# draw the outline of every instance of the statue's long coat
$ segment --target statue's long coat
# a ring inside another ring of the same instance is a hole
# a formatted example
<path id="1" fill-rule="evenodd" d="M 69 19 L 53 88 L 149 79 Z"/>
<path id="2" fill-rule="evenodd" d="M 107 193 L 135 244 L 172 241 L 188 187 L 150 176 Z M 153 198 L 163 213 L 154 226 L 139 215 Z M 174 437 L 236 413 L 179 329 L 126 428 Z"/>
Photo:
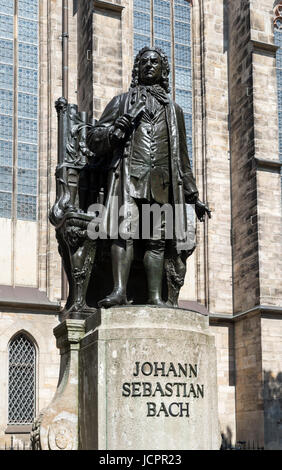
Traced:
<path id="1" fill-rule="evenodd" d="M 104 229 L 114 238 L 115 231 L 113 223 L 121 205 L 129 208 L 132 201 L 129 191 L 130 183 L 130 160 L 134 139 L 134 130 L 123 146 L 112 146 L 109 137 L 110 130 L 117 118 L 130 111 L 130 105 L 132 97 L 132 89 L 127 93 L 114 97 L 106 107 L 98 123 L 90 129 L 87 139 L 88 147 L 95 153 L 97 158 L 101 157 L 108 167 L 108 183 L 106 209 L 103 220 Z M 177 208 L 175 215 L 175 223 L 177 227 L 175 235 L 176 240 L 183 242 L 187 231 L 187 217 L 185 203 L 194 203 L 198 197 L 198 193 L 194 177 L 192 172 L 188 155 L 183 110 L 176 104 L 170 100 L 165 107 L 169 138 L 170 149 L 171 181 L 174 208 Z M 119 196 L 115 200 L 118 206 L 113 201 L 112 196 Z"/>

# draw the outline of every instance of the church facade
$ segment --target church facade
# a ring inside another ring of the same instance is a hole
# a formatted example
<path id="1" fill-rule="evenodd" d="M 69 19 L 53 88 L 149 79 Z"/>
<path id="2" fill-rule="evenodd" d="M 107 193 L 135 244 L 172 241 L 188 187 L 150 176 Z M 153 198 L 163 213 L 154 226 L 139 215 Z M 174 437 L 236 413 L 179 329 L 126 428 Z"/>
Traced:
<path id="1" fill-rule="evenodd" d="M 50 403 L 57 386 L 60 360 L 53 333 L 66 298 L 67 288 L 54 230 L 47 217 L 56 197 L 55 169 L 57 162 L 57 118 L 54 103 L 62 95 L 97 120 L 113 96 L 129 90 L 134 56 L 145 45 L 161 47 L 169 58 L 171 97 L 183 108 L 189 154 L 201 200 L 206 201 L 212 212 L 212 218 L 196 225 L 196 250 L 188 260 L 185 283 L 180 294 L 180 306 L 208 313 L 211 328 L 216 337 L 218 395 L 220 428 L 224 441 L 233 445 L 239 441 L 249 441 L 267 449 L 281 449 L 282 442 L 282 178 L 282 2 L 269 0 L 0 0 L 0 91 L 1 95 L 0 126 L 0 261 L 0 449 L 13 438 L 28 441 L 34 415 Z"/>

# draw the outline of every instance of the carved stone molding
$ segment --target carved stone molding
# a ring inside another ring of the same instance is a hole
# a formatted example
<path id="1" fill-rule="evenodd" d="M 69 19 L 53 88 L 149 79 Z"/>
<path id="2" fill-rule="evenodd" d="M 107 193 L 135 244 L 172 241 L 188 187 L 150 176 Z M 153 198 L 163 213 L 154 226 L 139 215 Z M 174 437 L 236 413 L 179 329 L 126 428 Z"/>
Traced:
<path id="1" fill-rule="evenodd" d="M 31 435 L 32 448 L 35 450 L 78 450 L 78 368 L 80 340 L 83 336 L 85 331 L 83 320 L 66 320 L 55 328 L 54 332 L 57 342 L 57 346 L 60 350 L 61 357 L 59 381 L 55 395 L 52 401 L 48 407 L 41 411 L 39 415 L 34 422 Z"/>
<path id="2" fill-rule="evenodd" d="M 252 40 L 250 40 L 249 45 L 249 50 L 255 53 L 265 54 L 266 55 L 270 55 L 270 54 L 275 56 L 277 51 L 280 48 L 277 45 L 260 41 Z"/>
<path id="3" fill-rule="evenodd" d="M 275 160 L 271 160 L 255 158 L 255 162 L 256 168 L 260 170 L 267 171 L 274 173 L 280 173 L 282 166 L 282 162 Z"/>

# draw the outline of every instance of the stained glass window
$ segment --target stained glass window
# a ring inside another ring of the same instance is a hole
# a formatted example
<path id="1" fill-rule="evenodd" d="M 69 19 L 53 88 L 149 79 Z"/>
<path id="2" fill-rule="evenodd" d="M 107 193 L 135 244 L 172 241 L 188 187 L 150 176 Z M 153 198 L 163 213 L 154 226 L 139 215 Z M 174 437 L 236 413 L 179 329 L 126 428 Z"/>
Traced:
<path id="1" fill-rule="evenodd" d="M 14 43 L 13 39 L 14 33 L 13 27 L 14 17 L 14 7 L 13 2 L 9 1 L 0 0 L 0 92 L 0 183 L 0 216 L 9 218 L 11 217 L 13 180 L 12 176 L 13 162 L 13 108 L 14 102 L 13 79 L 13 65 Z"/>
<path id="2" fill-rule="evenodd" d="M 279 141 L 279 159 L 282 164 L 282 29 L 278 29 L 274 28 L 274 37 L 275 43 L 279 48 L 276 53 L 276 59 L 277 81 L 278 103 L 278 119 Z M 281 187 L 282 185 L 282 168 L 281 170 Z M 280 20 L 279 27 L 282 28 L 282 23 Z"/>
<path id="3" fill-rule="evenodd" d="M 19 334 L 11 341 L 9 348 L 9 378 L 8 401 L 8 422 L 10 425 L 25 424 L 32 424 L 35 414 L 35 389 L 36 367 L 36 351 L 32 342 L 23 334 Z"/>
<path id="4" fill-rule="evenodd" d="M 18 0 L 19 24 L 18 22 L 19 38 L 19 81 L 18 106 L 18 135 L 17 158 L 18 165 L 17 176 L 17 218 L 28 220 L 36 220 L 37 169 L 33 164 L 28 167 L 29 157 L 25 163 L 26 153 L 23 148 L 28 148 L 34 156 L 37 152 L 38 126 L 38 17 L 38 0 Z M 24 74 L 31 77 L 31 82 L 26 83 L 27 86 L 23 86 L 22 78 Z"/>
<path id="5" fill-rule="evenodd" d="M 277 50 L 276 57 L 277 78 L 278 98 L 278 107 L 279 129 L 279 142 L 282 142 L 282 30 L 278 29 L 274 29 L 275 44 L 280 48 Z M 280 160 L 282 161 L 282 145 L 279 145 Z"/>
<path id="6" fill-rule="evenodd" d="M 183 108 L 186 127 L 188 152 L 192 163 L 192 75 L 191 52 L 191 8 L 189 6 L 184 7 L 183 0 L 175 0 L 174 11 L 174 29 L 175 51 L 175 60 L 176 64 L 175 69 L 175 100 Z"/>
<path id="7" fill-rule="evenodd" d="M 151 30 L 151 0 L 134 0 L 134 56 L 141 48 L 145 46 L 150 46 Z"/>
<path id="8" fill-rule="evenodd" d="M 171 36 L 171 26 L 172 28 L 171 19 L 171 4 L 169 0 L 153 0 L 153 20 L 154 34 L 153 41 L 156 46 L 161 48 L 167 55 L 171 67 L 171 51 L 172 47 Z"/>
<path id="9" fill-rule="evenodd" d="M 12 177 L 6 179 L 6 184 L 0 186 L 0 217 L 12 218 L 14 216 L 19 219 L 30 220 L 36 220 L 37 171 L 38 129 L 38 0 L 0 0 L 0 136 L 0 178 L 8 174 Z M 19 31 L 16 40 L 15 30 Z M 13 203 L 16 211 L 12 211 Z"/>

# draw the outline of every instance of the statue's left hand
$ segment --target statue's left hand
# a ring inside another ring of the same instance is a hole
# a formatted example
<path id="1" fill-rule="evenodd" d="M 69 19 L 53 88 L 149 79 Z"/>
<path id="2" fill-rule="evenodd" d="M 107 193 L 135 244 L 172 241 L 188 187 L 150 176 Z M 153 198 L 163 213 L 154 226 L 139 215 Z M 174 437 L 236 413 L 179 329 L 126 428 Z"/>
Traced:
<path id="1" fill-rule="evenodd" d="M 195 210 L 197 217 L 201 222 L 204 221 L 205 217 L 206 213 L 210 219 L 211 217 L 211 212 L 207 205 L 206 205 L 198 199 L 195 204 Z"/>

